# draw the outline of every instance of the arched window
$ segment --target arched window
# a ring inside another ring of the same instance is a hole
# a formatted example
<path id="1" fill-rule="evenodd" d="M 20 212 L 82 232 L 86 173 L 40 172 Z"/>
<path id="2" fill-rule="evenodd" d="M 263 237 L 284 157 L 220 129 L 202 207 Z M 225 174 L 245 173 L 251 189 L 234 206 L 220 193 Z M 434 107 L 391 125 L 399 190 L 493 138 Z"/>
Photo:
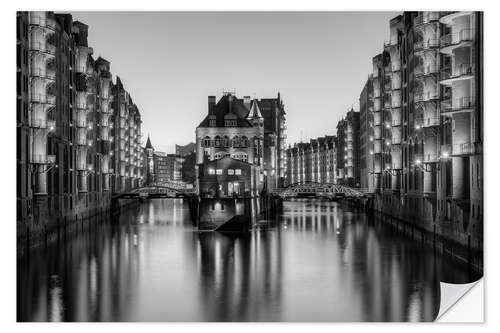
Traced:
<path id="1" fill-rule="evenodd" d="M 248 145 L 248 140 L 246 136 L 242 136 L 240 143 L 240 147 L 246 148 Z"/>
<path id="2" fill-rule="evenodd" d="M 233 147 L 239 147 L 240 141 L 239 142 L 239 138 L 240 137 L 236 136 L 232 139 L 233 145 Z"/>
<path id="3" fill-rule="evenodd" d="M 221 145 L 221 141 L 220 136 L 216 136 L 215 139 L 215 147 L 220 147 Z"/>
<path id="4" fill-rule="evenodd" d="M 225 136 L 224 135 L 223 142 L 223 146 L 226 148 L 230 147 L 230 142 L 229 137 Z"/>
<path id="5" fill-rule="evenodd" d="M 203 145 L 206 147 L 210 147 L 211 145 L 211 141 L 209 136 L 206 136 L 203 141 Z"/>

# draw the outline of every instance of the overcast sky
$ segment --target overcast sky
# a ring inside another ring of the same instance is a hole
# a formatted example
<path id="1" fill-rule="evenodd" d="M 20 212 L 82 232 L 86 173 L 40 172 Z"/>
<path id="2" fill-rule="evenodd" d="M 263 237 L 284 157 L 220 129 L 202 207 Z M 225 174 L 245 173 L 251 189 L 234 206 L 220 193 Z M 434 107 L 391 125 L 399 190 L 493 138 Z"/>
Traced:
<path id="1" fill-rule="evenodd" d="M 74 19 L 89 24 L 89 46 L 93 47 L 95 57 L 100 56 L 110 61 L 113 77 L 119 76 L 141 112 L 143 123 L 142 127 L 144 144 L 149 132 L 155 149 L 173 153 L 174 145 L 195 141 L 195 128 L 207 113 L 207 95 L 216 95 L 219 100 L 223 90 L 234 90 L 238 97 L 249 95 L 259 98 L 275 97 L 279 90 L 284 101 L 287 114 L 288 143 L 334 133 L 337 122 L 351 105 L 359 111 L 359 95 L 371 69 L 371 58 L 382 50 L 383 42 L 389 37 L 389 20 L 398 14 L 394 12 L 332 12 L 310 13 L 290 12 L 112 12 L 73 12 Z"/>

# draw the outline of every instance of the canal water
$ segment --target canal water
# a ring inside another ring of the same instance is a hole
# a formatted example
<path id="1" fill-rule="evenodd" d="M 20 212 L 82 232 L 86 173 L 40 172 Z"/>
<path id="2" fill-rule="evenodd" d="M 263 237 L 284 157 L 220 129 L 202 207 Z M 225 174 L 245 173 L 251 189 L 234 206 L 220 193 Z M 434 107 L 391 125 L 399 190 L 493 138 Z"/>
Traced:
<path id="1" fill-rule="evenodd" d="M 118 220 L 107 223 L 94 223 L 90 230 L 65 238 L 49 246 L 39 248 L 17 262 L 17 312 L 19 321 L 433 321 L 438 314 L 440 301 L 440 281 L 467 282 L 476 279 L 465 265 L 443 258 L 426 244 L 410 239 L 385 223 L 343 204 L 323 201 L 299 201 L 285 202 L 283 212 L 274 221 L 261 221 L 249 234 L 231 235 L 209 232 L 199 233 L 193 230 L 187 205 L 182 199 L 162 199 L 148 201 L 121 214 Z"/>

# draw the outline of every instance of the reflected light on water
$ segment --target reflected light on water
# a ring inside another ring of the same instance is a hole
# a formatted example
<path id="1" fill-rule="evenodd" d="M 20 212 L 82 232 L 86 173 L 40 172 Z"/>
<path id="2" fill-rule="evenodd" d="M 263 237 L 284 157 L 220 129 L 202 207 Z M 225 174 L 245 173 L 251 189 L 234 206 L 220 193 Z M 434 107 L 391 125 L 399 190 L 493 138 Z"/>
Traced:
<path id="1" fill-rule="evenodd" d="M 248 234 L 230 235 L 213 232 L 198 233 L 193 230 L 187 205 L 182 199 L 147 200 L 136 209 L 121 214 L 118 223 L 106 223 L 87 233 L 81 233 L 46 248 L 35 251 L 18 262 L 18 320 L 23 321 L 323 321 L 432 321 L 439 311 L 439 282 L 443 266 L 456 277 L 466 276 L 466 269 L 443 260 L 439 255 L 363 213 L 336 203 L 298 201 L 285 203 L 283 213 L 266 228 L 255 228 Z"/>

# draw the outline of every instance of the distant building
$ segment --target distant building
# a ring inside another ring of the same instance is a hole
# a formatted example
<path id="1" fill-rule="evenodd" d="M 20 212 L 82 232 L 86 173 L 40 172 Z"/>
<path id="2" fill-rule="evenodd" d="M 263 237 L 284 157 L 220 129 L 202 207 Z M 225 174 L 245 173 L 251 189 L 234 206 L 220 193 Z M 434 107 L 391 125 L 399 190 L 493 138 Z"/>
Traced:
<path id="1" fill-rule="evenodd" d="M 181 157 L 185 157 L 190 154 L 196 152 L 196 143 L 193 143 L 191 142 L 185 145 L 175 145 L 175 155 L 177 155 Z"/>
<path id="2" fill-rule="evenodd" d="M 287 164 L 287 168 L 285 185 L 297 183 L 311 182 L 328 183 L 335 184 L 337 181 L 336 177 L 337 163 L 337 159 L 336 136 L 325 136 L 315 139 L 311 139 L 309 143 L 296 143 L 293 147 L 289 147 L 286 151 Z"/>
<path id="3" fill-rule="evenodd" d="M 249 167 L 255 180 L 248 190 L 251 195 L 258 195 L 264 185 L 263 163 L 264 139 L 264 121 L 256 100 L 249 101 L 238 99 L 230 93 L 225 93 L 217 104 L 214 96 L 208 96 L 208 114 L 196 129 L 196 161 L 199 167 L 198 176 L 199 186 L 205 186 L 199 189 L 202 194 L 209 187 L 215 186 L 215 184 L 210 185 L 208 180 L 203 177 L 207 176 L 205 163 L 221 159 L 227 156 L 231 159 L 248 163 L 251 167 Z M 229 184 L 218 184 L 222 186 L 220 195 L 228 195 Z"/>
<path id="4" fill-rule="evenodd" d="M 352 109 L 347 114 L 345 118 L 338 122 L 337 127 L 337 180 L 340 184 L 352 187 L 360 187 L 359 147 L 359 124 L 360 114 Z"/>
<path id="5" fill-rule="evenodd" d="M 278 187 L 283 187 L 286 175 L 286 123 L 284 105 L 279 92 L 277 98 L 267 98 L 257 101 L 261 114 L 264 119 L 264 174 L 266 181 L 266 185 L 269 190 Z M 251 98 L 247 96 L 243 98 L 245 102 Z"/>
<path id="6" fill-rule="evenodd" d="M 154 169 L 154 182 L 157 183 L 168 182 L 170 179 L 170 171 L 167 159 L 167 154 L 163 152 L 156 151 L 155 150 L 153 159 Z"/>
<path id="7" fill-rule="evenodd" d="M 184 161 L 181 168 L 181 173 L 182 181 L 186 182 L 187 183 L 194 184 L 196 181 L 196 152 L 194 152 L 184 157 Z"/>
<path id="8" fill-rule="evenodd" d="M 373 127 L 374 123 L 373 110 L 373 96 L 372 75 L 370 75 L 359 97 L 360 109 L 360 119 L 359 142 L 359 157 L 360 179 L 360 187 L 372 193 L 375 187 L 374 174 L 369 171 L 373 170 L 374 157 L 373 144 L 374 138 Z"/>
<path id="9" fill-rule="evenodd" d="M 166 156 L 166 160 L 168 172 L 168 179 L 171 181 L 181 181 L 182 179 L 182 175 L 181 171 L 184 160 L 184 158 L 179 155 L 173 154 L 167 154 Z"/>
<path id="10" fill-rule="evenodd" d="M 149 135 L 148 136 L 146 145 L 144 149 L 144 161 L 143 166 L 144 164 L 145 184 L 148 185 L 153 184 L 155 181 L 155 177 L 154 156 L 154 148 L 151 143 L 151 141 Z"/>

